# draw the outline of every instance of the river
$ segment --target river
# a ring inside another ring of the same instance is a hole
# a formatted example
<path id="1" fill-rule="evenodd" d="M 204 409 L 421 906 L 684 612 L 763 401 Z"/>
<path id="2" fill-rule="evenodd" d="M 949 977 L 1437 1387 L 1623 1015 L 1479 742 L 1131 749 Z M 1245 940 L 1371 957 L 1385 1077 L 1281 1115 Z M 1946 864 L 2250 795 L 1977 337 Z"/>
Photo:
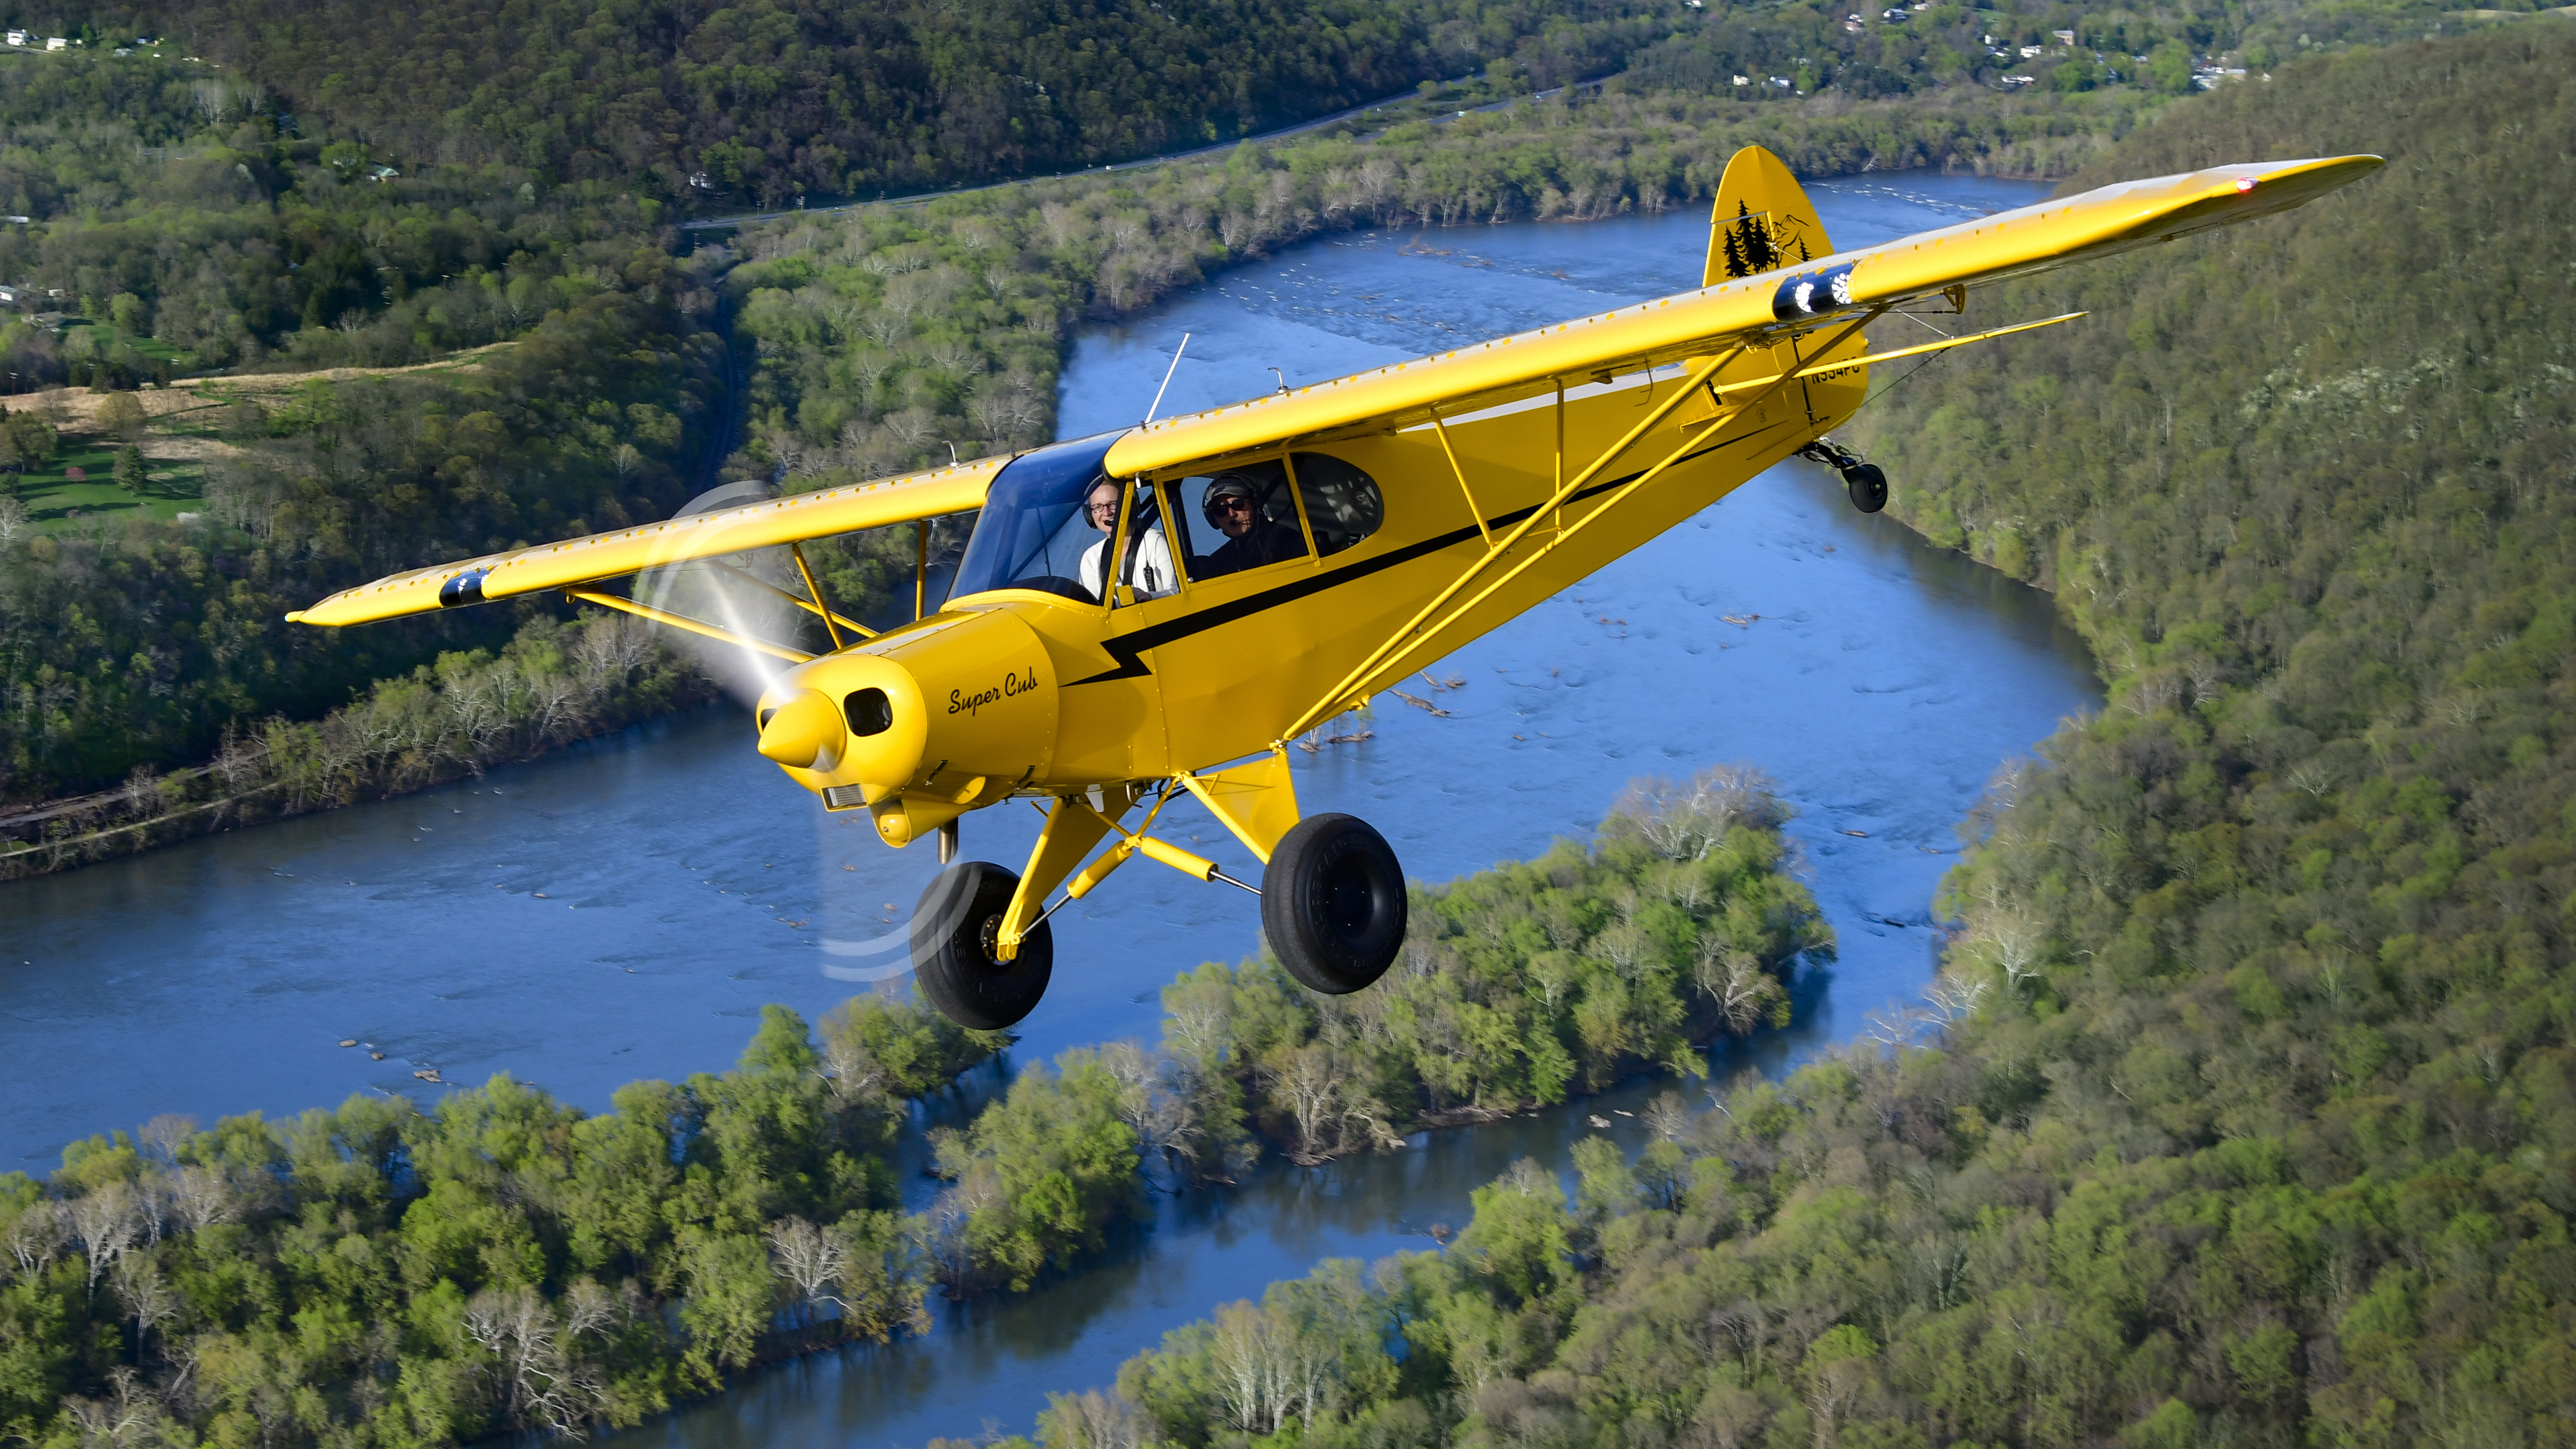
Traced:
<path id="1" fill-rule="evenodd" d="M 817 1014 L 847 994 L 850 958 L 821 948 L 893 932 L 936 865 L 927 849 L 887 852 L 861 821 L 830 817 L 754 753 L 744 712 L 722 705 L 435 791 L 197 840 L 0 890 L 0 1164 L 43 1173 L 70 1138 L 168 1113 L 288 1112 L 372 1090 L 435 1094 L 416 1070 L 470 1083 L 504 1070 L 595 1110 L 622 1081 L 728 1066 L 767 1001 Z M 1629 779 L 1739 760 L 1767 770 L 1799 813 L 1787 829 L 1840 944 L 1839 960 L 1799 973 L 1796 1022 L 1719 1062 L 1720 1074 L 1779 1065 L 1860 1031 L 1868 1012 L 1916 997 L 1933 963 L 1932 894 L 1964 817 L 1996 767 L 2099 699 L 2087 655 L 2041 595 L 1848 507 L 1829 473 L 1792 462 L 1441 665 L 1443 718 L 1387 700 L 1366 742 L 1299 757 L 1304 805 L 1363 814 L 1388 834 L 1411 876 L 1439 881 L 1586 833 Z M 1417 1137 L 1411 1150 L 1310 1172 L 1274 1167 L 1238 1190 L 1163 1199 L 1158 1220 L 1092 1265 L 1024 1297 L 942 1307 L 929 1341 L 810 1357 L 623 1437 L 697 1449 L 899 1444 L 1029 1427 L 1047 1392 L 1098 1384 L 1165 1330 L 1329 1256 L 1377 1257 L 1465 1219 L 1467 1193 L 1525 1154 L 1558 1164 L 1593 1114 L 1631 1135 L 1645 1085 L 1511 1123 Z M 1349 236 L 1309 242 L 1076 340 L 1062 386 L 1062 431 L 1082 434 L 1141 417 L 1182 332 L 1193 334 L 1163 407 L 1171 413 L 1266 391 L 1275 365 L 1292 385 L 1695 285 L 1707 232 L 1699 215 Z M 1257 949 L 1252 898 L 1140 865 L 1056 919 L 1056 979 L 1011 1056 L 1024 1063 L 1077 1044 L 1156 1034 L 1159 986 L 1181 968 Z M 2038 185 L 1900 173 L 1811 187 L 1826 226 L 1847 245 L 2037 200 Z M 1036 817 L 1015 808 L 967 818 L 967 854 L 1018 864 Z M 1258 867 L 1203 814 L 1178 829 L 1238 876 Z M 935 1111 L 954 1116 L 999 1079 L 990 1069 Z"/>

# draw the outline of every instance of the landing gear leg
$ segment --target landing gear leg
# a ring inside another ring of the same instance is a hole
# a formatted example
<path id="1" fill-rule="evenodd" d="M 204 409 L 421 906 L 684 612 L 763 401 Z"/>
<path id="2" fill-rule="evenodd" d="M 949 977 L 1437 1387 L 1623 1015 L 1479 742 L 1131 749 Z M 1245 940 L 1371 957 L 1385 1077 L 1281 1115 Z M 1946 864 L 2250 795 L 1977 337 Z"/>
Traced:
<path id="1" fill-rule="evenodd" d="M 1845 482 L 1848 496 L 1857 511 L 1867 514 L 1881 512 L 1889 499 L 1889 486 L 1885 474 L 1878 466 L 1863 461 L 1855 454 L 1826 439 L 1819 438 L 1799 451 L 1799 455 L 1835 468 Z"/>
<path id="2" fill-rule="evenodd" d="M 1264 871 L 1261 901 L 1265 936 L 1284 967 L 1305 986 L 1324 994 L 1348 994 L 1370 985 L 1388 969 L 1402 948 L 1408 917 L 1408 903 L 1401 868 L 1384 838 L 1366 822 L 1345 814 L 1327 813 L 1303 819 L 1278 840 Z"/>

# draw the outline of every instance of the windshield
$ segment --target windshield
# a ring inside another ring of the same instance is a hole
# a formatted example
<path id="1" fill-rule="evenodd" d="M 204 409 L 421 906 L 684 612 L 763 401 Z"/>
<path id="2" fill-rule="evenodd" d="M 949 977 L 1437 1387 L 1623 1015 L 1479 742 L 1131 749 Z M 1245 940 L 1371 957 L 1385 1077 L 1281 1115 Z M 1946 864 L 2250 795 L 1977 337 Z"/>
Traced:
<path id="1" fill-rule="evenodd" d="M 1033 589 L 1096 603 L 1097 597 L 1080 583 L 1083 555 L 1106 536 L 1092 527 L 1082 507 L 1086 493 L 1103 477 L 1101 463 L 1118 432 L 1037 449 L 1009 464 L 993 481 L 958 568 L 951 598 L 1004 588 Z"/>

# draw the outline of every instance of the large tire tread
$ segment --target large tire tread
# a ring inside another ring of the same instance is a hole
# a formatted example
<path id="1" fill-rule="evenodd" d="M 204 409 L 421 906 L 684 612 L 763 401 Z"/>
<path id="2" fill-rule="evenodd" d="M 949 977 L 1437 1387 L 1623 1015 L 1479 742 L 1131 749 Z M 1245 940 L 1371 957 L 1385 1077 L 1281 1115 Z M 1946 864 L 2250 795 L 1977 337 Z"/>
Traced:
<path id="1" fill-rule="evenodd" d="M 1380 833 L 1365 822 L 1347 814 L 1327 813 L 1301 820 L 1275 846 L 1263 878 L 1262 914 L 1266 938 L 1281 964 L 1302 984 L 1322 994 L 1348 994 L 1372 984 L 1393 964 L 1403 945 L 1409 907 L 1400 864 Z"/>
<path id="2" fill-rule="evenodd" d="M 988 944 L 1017 887 L 1019 877 L 999 865 L 969 861 L 950 866 L 926 888 L 916 908 L 911 928 L 911 950 L 919 988 L 935 1007 L 961 1027 L 994 1031 L 1015 1025 L 1037 1006 L 1052 976 L 1052 924 L 1041 922 L 1023 941 L 1015 959 L 1007 964 L 994 961 Z"/>

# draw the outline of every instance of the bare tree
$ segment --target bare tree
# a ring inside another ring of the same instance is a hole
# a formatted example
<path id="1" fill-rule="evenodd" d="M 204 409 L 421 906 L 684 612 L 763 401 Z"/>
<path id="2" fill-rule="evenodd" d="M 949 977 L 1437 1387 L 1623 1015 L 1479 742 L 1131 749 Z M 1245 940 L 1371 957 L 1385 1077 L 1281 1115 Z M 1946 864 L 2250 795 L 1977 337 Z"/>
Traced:
<path id="1" fill-rule="evenodd" d="M 1945 975 L 1935 978 L 1924 990 L 1923 995 L 1937 1021 L 1944 1026 L 1974 1016 L 1991 984 L 1985 981 L 1965 981 Z"/>
<path id="2" fill-rule="evenodd" d="M 1689 1131 L 1690 1117 L 1682 1098 L 1676 1093 L 1667 1091 L 1658 1095 L 1649 1102 L 1642 1115 L 1642 1119 L 1661 1141 L 1678 1141 Z"/>
<path id="3" fill-rule="evenodd" d="M 1980 916 L 1969 942 L 1972 953 L 2002 973 L 2013 990 L 2018 990 L 2041 975 L 2043 936 L 2030 919 L 2010 910 L 1993 909 Z"/>
<path id="4" fill-rule="evenodd" d="M 1787 815 L 1768 776 L 1750 766 L 1714 765 L 1683 784 L 1658 776 L 1633 781 L 1615 806 L 1612 815 L 1637 832 L 1656 852 L 1676 860 L 1696 860 L 1722 844 L 1728 831 L 1740 825 L 1763 829 L 1777 824 Z"/>
<path id="5" fill-rule="evenodd" d="M 1290 1394 L 1289 1342 L 1271 1314 L 1259 1305 L 1244 1301 L 1218 1307 L 1208 1343 L 1208 1364 L 1216 1393 L 1228 1421 L 1234 1427 L 1258 1434 L 1275 1433 L 1283 1423 Z"/>
<path id="6" fill-rule="evenodd" d="M 1114 1389 L 1104 1392 L 1091 1389 L 1075 1395 L 1051 1394 L 1042 1432 L 1049 1449 L 1140 1449 L 1163 1442 L 1151 1419 Z"/>
<path id="7" fill-rule="evenodd" d="M 87 1449 L 129 1449 L 165 1438 L 168 1416 L 161 1404 L 130 1367 L 119 1364 L 110 1371 L 113 1399 L 104 1400 L 75 1396 L 63 1400 L 63 1412 L 79 1430 Z"/>
<path id="8" fill-rule="evenodd" d="M 31 528 L 30 516 L 22 503 L 14 496 L 0 494 L 0 551 L 4 551 Z"/>
<path id="9" fill-rule="evenodd" d="M 190 89 L 194 105 L 209 126 L 219 126 L 238 109 L 233 83 L 225 78 L 209 78 L 192 81 Z"/>
<path id="10" fill-rule="evenodd" d="M 1298 1135 L 1299 1153 L 1310 1159 L 1325 1155 L 1333 1145 L 1324 1138 L 1324 1125 L 1335 1120 L 1340 1084 L 1327 1050 L 1319 1044 L 1312 1044 L 1276 1051 L 1264 1069 L 1271 1092 L 1287 1104 Z"/>
<path id="11" fill-rule="evenodd" d="M 838 1233 L 793 1216 L 769 1225 L 766 1235 L 776 1273 L 797 1289 L 800 1320 L 809 1327 L 813 1321 L 817 1305 L 827 1303 L 845 1311 L 848 1305 L 838 1291 L 852 1263 L 848 1244 Z"/>
<path id="12" fill-rule="evenodd" d="M 151 1259 L 143 1257 L 126 1257 L 118 1263 L 114 1272 L 114 1286 L 120 1300 L 136 1323 L 138 1345 L 183 1311 L 185 1302 L 179 1290 L 165 1279 Z"/>
<path id="13" fill-rule="evenodd" d="M 122 1181 L 105 1183 L 68 1204 L 71 1231 L 82 1247 L 87 1263 L 87 1287 L 93 1295 L 98 1280 L 137 1240 L 142 1230 L 132 1188 Z"/>
<path id="14" fill-rule="evenodd" d="M 17 1268 L 17 1275 L 22 1281 L 34 1279 L 50 1267 L 70 1241 L 70 1231 L 61 1205 L 50 1199 L 39 1198 L 28 1206 L 10 1225 L 0 1245 L 5 1247 Z"/>
<path id="15" fill-rule="evenodd" d="M 835 1101 L 846 1110 L 863 1106 L 884 1107 L 890 1100 L 888 1072 L 855 1030 L 834 1030 L 832 1019 L 828 1018 L 820 1035 L 823 1078 Z"/>
<path id="16" fill-rule="evenodd" d="M 575 1373 L 563 1349 L 560 1327 L 546 1303 L 533 1289 L 523 1285 L 480 1292 L 466 1304 L 465 1326 L 468 1337 L 494 1356 L 501 1381 L 505 1413 L 511 1422 L 579 1438 L 596 1405 L 596 1387 Z"/>
<path id="17" fill-rule="evenodd" d="M 1712 938 L 1704 946 L 1693 973 L 1700 989 L 1714 997 L 1731 1028 L 1739 1035 L 1747 1034 L 1786 997 L 1786 990 L 1752 953 L 1729 947 Z"/>
<path id="18" fill-rule="evenodd" d="M 162 1114 L 149 1119 L 139 1130 L 136 1138 L 147 1154 L 166 1168 L 175 1168 L 177 1164 L 177 1150 L 191 1139 L 197 1130 L 197 1121 L 194 1117 L 176 1114 Z"/>

